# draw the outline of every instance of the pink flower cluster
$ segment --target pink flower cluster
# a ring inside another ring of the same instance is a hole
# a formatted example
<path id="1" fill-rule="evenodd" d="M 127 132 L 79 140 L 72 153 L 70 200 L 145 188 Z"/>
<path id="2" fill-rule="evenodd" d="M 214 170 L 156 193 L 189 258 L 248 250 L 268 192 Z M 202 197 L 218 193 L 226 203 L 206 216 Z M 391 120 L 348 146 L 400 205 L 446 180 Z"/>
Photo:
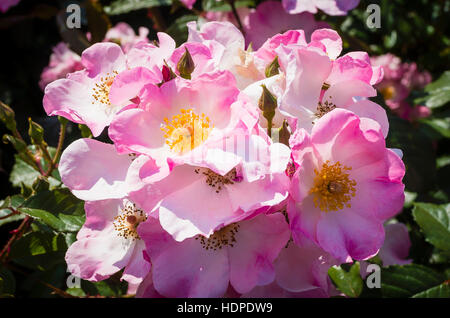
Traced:
<path id="1" fill-rule="evenodd" d="M 366 98 L 377 94 L 373 86 L 382 79 L 382 68 L 373 66 L 365 52 L 351 52 L 341 56 L 342 40 L 332 29 L 313 30 L 307 40 L 304 30 L 290 30 L 267 39 L 257 51 L 246 50 L 244 35 L 230 22 L 208 22 L 198 28 L 195 22 L 190 22 L 188 41 L 177 48 L 171 36 L 158 32 L 158 42 L 139 42 L 126 52 L 115 43 L 98 43 L 85 50 L 81 57 L 83 69 L 47 85 L 43 102 L 47 114 L 63 116 L 76 123 L 86 124 L 97 137 L 107 126 L 112 145 L 92 139 L 79 139 L 64 150 L 59 167 L 62 180 L 75 196 L 85 201 L 86 221 L 66 255 L 69 271 L 86 280 L 99 281 L 123 269 L 122 277 L 138 297 L 327 297 L 337 293 L 326 273 L 331 266 L 371 258 L 382 249 L 388 260 L 403 258 L 409 245 L 386 239 L 383 223 L 401 210 L 404 202 L 404 168 L 400 151 L 387 148 L 385 140 L 389 127 L 385 110 Z"/>
<path id="2" fill-rule="evenodd" d="M 64 78 L 68 74 L 75 72 L 84 68 L 81 62 L 81 57 L 70 49 L 64 42 L 59 42 L 53 49 L 48 66 L 42 71 L 39 83 L 40 88 L 44 90 L 47 84 L 57 79 Z M 121 21 L 106 33 L 104 41 L 118 43 L 126 53 L 134 44 L 136 44 L 141 41 L 148 42 L 147 36 L 149 32 L 148 28 L 142 27 L 139 30 L 139 35 L 136 35 L 133 29 L 127 24 Z M 91 36 L 88 32 L 88 38 Z"/>
<path id="3" fill-rule="evenodd" d="M 380 56 L 371 58 L 371 63 L 382 67 L 384 71 L 384 78 L 376 87 L 382 94 L 386 100 L 386 104 L 393 111 L 401 117 L 408 120 L 414 120 L 420 118 L 428 117 L 432 112 L 428 107 L 420 105 L 415 106 L 410 104 L 407 99 L 413 89 L 421 90 L 432 81 L 430 73 L 426 71 L 420 72 L 416 63 L 402 63 L 399 57 L 391 54 L 386 54 Z"/>

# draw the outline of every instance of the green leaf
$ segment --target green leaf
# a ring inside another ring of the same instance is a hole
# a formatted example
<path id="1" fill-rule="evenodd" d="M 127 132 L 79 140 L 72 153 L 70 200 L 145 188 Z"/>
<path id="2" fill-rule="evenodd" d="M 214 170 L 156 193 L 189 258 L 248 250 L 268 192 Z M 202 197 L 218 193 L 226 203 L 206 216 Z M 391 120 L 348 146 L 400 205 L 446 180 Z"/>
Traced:
<path id="1" fill-rule="evenodd" d="M 445 138 L 450 138 L 450 118 L 446 117 L 448 118 L 428 118 L 422 119 L 419 121 L 423 124 L 427 125 L 440 135 Z"/>
<path id="2" fill-rule="evenodd" d="M 84 215 L 84 202 L 76 197 L 71 193 L 69 189 L 66 188 L 62 189 L 58 189 L 40 192 L 29 198 L 24 202 L 22 206 L 30 208 L 38 209 L 42 209 L 50 212 L 56 215 L 60 213 L 80 216 Z"/>
<path id="3" fill-rule="evenodd" d="M 46 211 L 41 209 L 34 209 L 23 207 L 18 209 L 20 210 L 19 211 L 28 215 L 48 225 L 54 229 L 58 231 L 65 231 L 66 229 L 65 225 L 60 219 L 49 212 Z"/>
<path id="4" fill-rule="evenodd" d="M 363 281 L 360 275 L 360 266 L 359 261 L 353 264 L 348 272 L 339 266 L 334 266 L 329 269 L 328 273 L 330 277 L 333 281 L 339 290 L 340 290 L 346 295 L 354 298 L 358 297 L 361 293 L 363 289 Z"/>
<path id="5" fill-rule="evenodd" d="M 19 239 L 20 240 L 15 241 L 11 247 L 10 258 L 16 263 L 22 266 L 33 269 L 44 270 L 49 269 L 59 263 L 64 263 L 64 256 L 67 249 L 67 246 L 64 235 L 59 234 L 55 235 L 53 233 L 35 232 L 29 232 Z"/>
<path id="6" fill-rule="evenodd" d="M 439 249 L 435 248 L 434 248 L 429 261 L 432 264 L 443 264 L 447 263 L 450 264 L 450 252 L 443 251 Z"/>
<path id="7" fill-rule="evenodd" d="M 24 215 L 22 214 L 15 214 L 8 217 L 9 218 L 1 219 L 0 222 L 0 226 L 4 224 L 20 220 L 24 218 Z M 7 209 L 0 209 L 0 217 L 2 217 L 11 214 L 11 210 Z"/>
<path id="8" fill-rule="evenodd" d="M 439 205 L 428 203 L 414 203 L 413 216 L 415 220 L 420 226 L 425 235 L 427 241 L 434 245 L 436 247 L 445 251 L 450 251 L 450 204 Z"/>
<path id="9" fill-rule="evenodd" d="M 403 158 L 406 168 L 405 176 L 403 180 L 408 191 L 420 193 L 432 189 L 436 183 L 436 165 L 435 150 L 432 141 L 425 132 L 415 127 L 411 123 L 396 116 L 389 116 L 389 120 L 390 128 L 388 137 L 386 143 L 389 148 L 397 148 L 402 149 L 404 155 Z"/>
<path id="10" fill-rule="evenodd" d="M 172 4 L 172 0 L 138 0 L 140 1 L 134 0 L 113 0 L 109 6 L 104 6 L 104 11 L 109 15 L 115 15 L 127 13 L 131 11 L 148 8 L 162 6 L 167 6 Z"/>
<path id="11" fill-rule="evenodd" d="M 18 155 L 16 153 L 15 158 L 15 163 L 11 172 L 9 181 L 16 187 L 21 187 L 22 183 L 31 188 L 34 182 L 40 175 L 40 173 L 27 163 Z M 51 188 L 59 186 L 62 182 L 56 178 L 57 173 L 53 173 L 48 179 Z M 31 152 L 35 155 L 37 155 L 39 150 L 33 145 L 28 147 Z M 41 163 L 44 169 L 48 169 L 49 165 L 42 157 L 41 159 Z M 56 149 L 52 147 L 47 147 L 48 150 L 51 156 L 54 156 Z"/>
<path id="12" fill-rule="evenodd" d="M 230 4 L 229 5 L 226 1 L 208 0 L 203 0 L 202 2 L 202 6 L 204 11 L 230 11 L 232 10 Z M 236 8 L 245 7 L 254 7 L 256 4 L 254 0 L 236 0 L 235 3 Z"/>
<path id="13" fill-rule="evenodd" d="M 99 295 L 109 297 L 115 297 L 120 296 L 126 293 L 126 289 L 127 285 L 126 282 L 118 280 L 116 276 L 109 277 L 109 279 L 97 282 L 93 282 L 82 280 L 81 283 L 81 287 L 86 295 Z"/>
<path id="14" fill-rule="evenodd" d="M 187 40 L 188 33 L 187 26 L 186 24 L 191 21 L 197 21 L 198 17 L 195 15 L 184 15 L 177 19 L 167 28 L 166 33 L 168 33 L 176 42 L 179 45 Z"/>
<path id="15" fill-rule="evenodd" d="M 448 165 L 450 165 L 450 155 L 445 155 L 443 156 L 438 158 L 436 162 L 437 168 L 442 168 Z"/>
<path id="16" fill-rule="evenodd" d="M 69 288 L 65 291 L 69 294 L 76 297 L 85 297 L 86 295 L 86 293 L 82 290 L 84 289 L 78 288 Z"/>
<path id="17" fill-rule="evenodd" d="M 15 196 L 8 197 L 3 200 L 0 201 L 0 218 L 7 215 L 11 214 L 13 212 L 8 208 L 10 207 L 16 210 L 25 200 L 21 195 L 13 195 Z M 0 219 L 0 226 L 4 224 L 16 221 L 23 219 L 26 216 L 22 214 L 14 214 L 4 219 Z"/>
<path id="18" fill-rule="evenodd" d="M 450 286 L 449 282 L 445 282 L 445 283 L 414 295 L 411 297 L 416 298 L 450 298 Z"/>
<path id="19" fill-rule="evenodd" d="M 0 121 L 4 123 L 7 128 L 8 129 L 12 132 L 16 132 L 16 127 L 15 114 L 12 108 L 0 101 Z"/>
<path id="20" fill-rule="evenodd" d="M 20 209 L 20 211 L 40 220 L 40 221 L 58 231 L 65 232 L 77 232 L 82 226 L 85 220 L 84 211 L 84 202 L 78 199 L 67 189 L 57 189 L 59 190 L 47 191 L 43 191 L 36 194 L 25 201 Z"/>
<path id="21" fill-rule="evenodd" d="M 425 105 L 431 108 L 435 108 L 440 107 L 444 105 L 450 101 L 450 71 L 445 71 L 439 79 L 429 84 L 425 87 L 425 91 L 429 94 L 425 99 L 426 100 Z"/>
<path id="22" fill-rule="evenodd" d="M 425 291 L 442 283 L 445 279 L 444 275 L 437 272 L 430 268 L 421 265 L 413 264 L 400 266 L 396 265 L 383 268 L 381 274 L 381 292 L 383 297 L 391 297 L 398 298 L 411 297 L 421 292 Z"/>

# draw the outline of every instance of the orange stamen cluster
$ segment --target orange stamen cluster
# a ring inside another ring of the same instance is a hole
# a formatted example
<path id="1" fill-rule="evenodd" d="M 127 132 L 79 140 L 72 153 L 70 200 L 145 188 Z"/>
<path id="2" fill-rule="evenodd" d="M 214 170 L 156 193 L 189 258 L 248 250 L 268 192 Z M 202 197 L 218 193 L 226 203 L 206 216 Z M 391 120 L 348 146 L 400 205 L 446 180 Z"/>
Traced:
<path id="1" fill-rule="evenodd" d="M 109 95 L 110 89 L 115 77 L 118 73 L 117 71 L 113 71 L 112 73 L 107 73 L 105 77 L 100 77 L 100 82 L 95 84 L 93 88 L 93 92 L 92 96 L 95 100 L 95 101 L 107 106 L 111 106 L 111 103 L 109 99 Z M 92 101 L 92 104 L 94 104 L 94 101 Z"/>
<path id="2" fill-rule="evenodd" d="M 342 166 L 339 161 L 336 163 L 331 165 L 327 160 L 322 166 L 321 170 L 314 169 L 315 174 L 314 185 L 308 193 L 313 195 L 314 205 L 324 212 L 341 210 L 345 207 L 351 208 L 350 199 L 355 196 L 357 183 L 349 177 L 350 168 L 346 166 Z"/>
<path id="3" fill-rule="evenodd" d="M 171 121 L 164 117 L 164 124 L 161 130 L 165 133 L 164 136 L 166 144 L 170 147 L 170 149 L 180 155 L 190 151 L 204 142 L 207 138 L 212 128 L 209 117 L 202 113 L 200 116 L 194 113 L 193 109 L 181 109 L 180 114 L 173 116 Z"/>

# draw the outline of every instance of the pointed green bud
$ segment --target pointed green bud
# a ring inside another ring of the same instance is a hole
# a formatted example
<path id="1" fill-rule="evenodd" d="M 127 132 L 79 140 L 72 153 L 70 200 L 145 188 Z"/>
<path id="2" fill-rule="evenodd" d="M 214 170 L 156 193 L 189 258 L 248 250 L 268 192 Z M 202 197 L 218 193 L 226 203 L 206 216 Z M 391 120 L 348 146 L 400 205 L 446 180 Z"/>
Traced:
<path id="1" fill-rule="evenodd" d="M 261 85 L 263 91 L 260 98 L 259 97 L 258 107 L 262 110 L 263 116 L 267 120 L 268 126 L 268 134 L 270 138 L 271 136 L 272 121 L 275 115 L 275 111 L 277 107 L 277 100 L 275 96 L 270 92 L 264 84 Z"/>
<path id="2" fill-rule="evenodd" d="M 38 145 L 45 145 L 44 136 L 44 129 L 38 124 L 32 121 L 30 117 L 29 119 L 29 128 L 28 133 L 30 137 L 33 144 Z"/>
<path id="3" fill-rule="evenodd" d="M 15 114 L 13 110 L 7 105 L 0 101 L 0 120 L 4 123 L 7 128 L 8 129 L 13 132 L 16 131 L 16 127 Z"/>
<path id="4" fill-rule="evenodd" d="M 182 56 L 177 64 L 177 69 L 181 77 L 185 78 L 186 79 L 191 79 L 191 75 L 195 68 L 195 65 L 191 55 L 190 54 L 186 46 L 185 48 L 185 52 Z"/>
<path id="5" fill-rule="evenodd" d="M 247 52 L 251 53 L 252 52 L 253 52 L 252 42 L 250 42 L 247 48 Z"/>
<path id="6" fill-rule="evenodd" d="M 265 70 L 265 74 L 266 78 L 279 74 L 279 68 L 280 66 L 278 60 L 278 56 L 276 56 L 271 63 L 267 66 Z"/>
<path id="7" fill-rule="evenodd" d="M 278 142 L 282 143 L 289 147 L 289 141 L 291 134 L 289 130 L 289 126 L 286 120 L 284 120 L 282 125 L 279 129 L 278 134 L 279 140 Z"/>
<path id="8" fill-rule="evenodd" d="M 10 143 L 16 150 L 19 153 L 23 152 L 27 150 L 27 147 L 26 143 L 22 140 L 11 135 L 5 134 L 3 137 L 3 141 L 5 144 Z"/>

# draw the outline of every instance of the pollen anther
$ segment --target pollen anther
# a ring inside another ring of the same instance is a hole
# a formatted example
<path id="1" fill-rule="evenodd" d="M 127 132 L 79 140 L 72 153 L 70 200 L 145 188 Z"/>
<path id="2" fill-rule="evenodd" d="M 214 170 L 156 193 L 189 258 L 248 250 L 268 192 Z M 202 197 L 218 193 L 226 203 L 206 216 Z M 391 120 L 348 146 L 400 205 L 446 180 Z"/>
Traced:
<path id="1" fill-rule="evenodd" d="M 314 186 L 309 190 L 309 194 L 313 194 L 314 206 L 325 212 L 335 211 L 343 209 L 345 207 L 351 208 L 351 198 L 355 196 L 357 182 L 351 178 L 348 172 L 352 169 L 346 166 L 342 166 L 339 161 L 334 164 L 330 164 L 327 160 L 322 166 L 322 168 L 319 172 L 316 168 L 315 171 Z"/>
<path id="2" fill-rule="evenodd" d="M 114 218 L 113 225 L 116 231 L 118 236 L 121 236 L 127 239 L 129 238 L 133 240 L 140 239 L 140 238 L 137 232 L 137 228 L 139 224 L 147 220 L 147 216 L 143 210 L 137 208 L 135 204 L 129 203 L 123 208 L 121 213 Z"/>

